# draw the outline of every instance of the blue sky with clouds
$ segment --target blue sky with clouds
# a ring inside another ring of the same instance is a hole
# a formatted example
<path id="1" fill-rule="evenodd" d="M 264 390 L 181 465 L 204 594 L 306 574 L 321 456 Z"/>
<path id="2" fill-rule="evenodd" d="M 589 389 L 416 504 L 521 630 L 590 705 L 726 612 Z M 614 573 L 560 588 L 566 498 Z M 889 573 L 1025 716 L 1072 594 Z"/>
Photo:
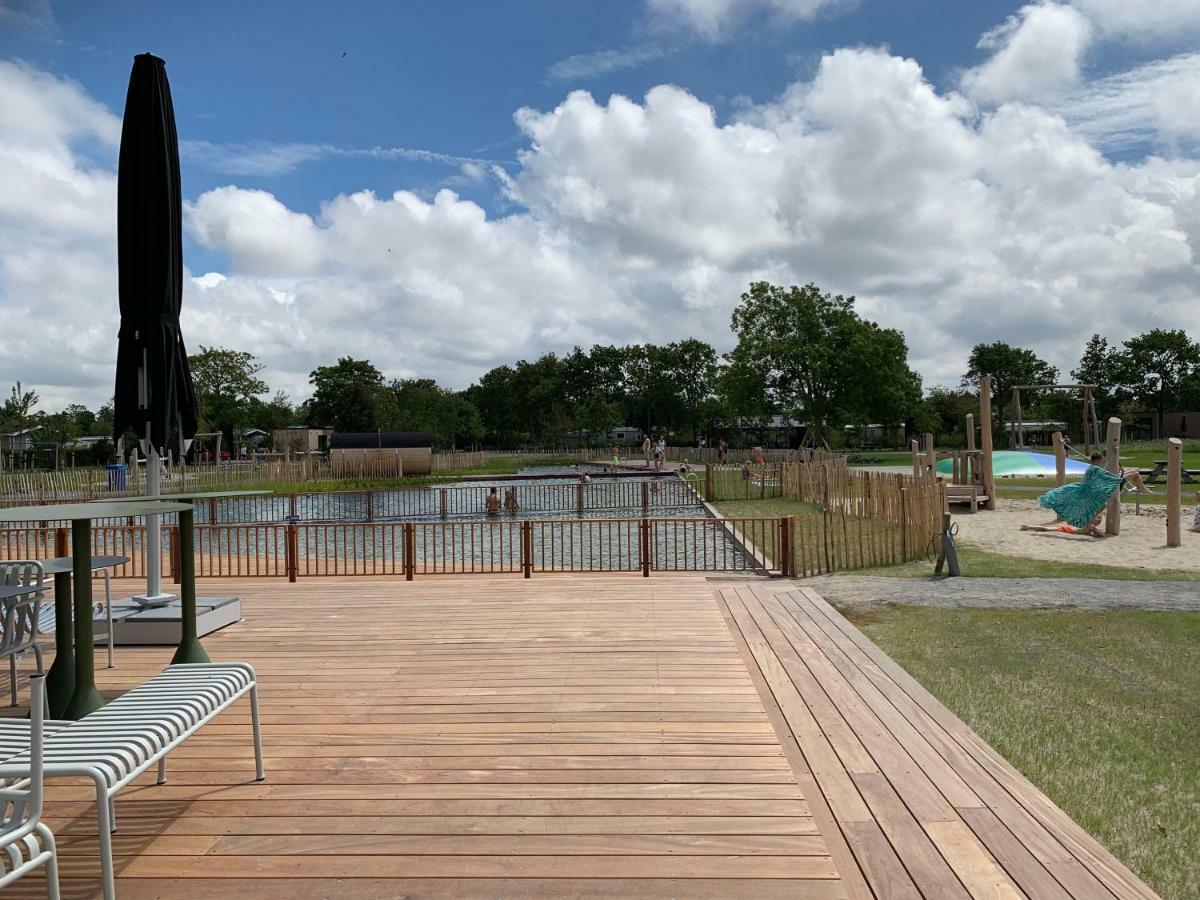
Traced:
<path id="1" fill-rule="evenodd" d="M 148 50 L 166 58 L 174 95 L 189 210 L 185 255 L 194 283 L 184 304 L 196 342 L 246 346 L 264 358 L 272 384 L 302 397 L 307 369 L 339 353 L 366 353 L 391 375 L 428 374 L 460 387 L 494 364 L 579 343 L 705 337 L 726 349 L 729 311 L 747 280 L 809 281 L 858 295 L 865 311 L 908 331 L 915 361 L 930 381 L 952 381 L 974 339 L 1028 341 L 1066 367 L 1091 331 L 1176 321 L 1195 288 L 1197 101 L 1200 91 L 1200 10 L 1194 0 L 1044 0 L 1031 4 L 950 0 L 648 0 L 396 3 L 0 2 L 0 124 L 15 146 L 0 162 L 28 191 L 0 204 L 0 317 L 16 325 L 40 302 L 68 305 L 82 283 L 108 289 L 105 215 L 117 151 L 113 138 L 133 54 Z M 11 358 L 0 365 L 0 381 L 42 373 L 44 397 L 102 396 L 111 353 L 103 325 L 92 321 L 75 336 L 80 358 L 57 366 Z M 77 262 L 78 275 L 38 281 L 34 269 L 50 241 L 58 264 Z M 400 325 L 434 304 L 447 312 L 446 330 L 418 334 Z M 966 310 L 1012 297 L 1012 307 L 984 329 Z M 1119 309 L 1132 295 L 1153 298 L 1135 315 Z"/>

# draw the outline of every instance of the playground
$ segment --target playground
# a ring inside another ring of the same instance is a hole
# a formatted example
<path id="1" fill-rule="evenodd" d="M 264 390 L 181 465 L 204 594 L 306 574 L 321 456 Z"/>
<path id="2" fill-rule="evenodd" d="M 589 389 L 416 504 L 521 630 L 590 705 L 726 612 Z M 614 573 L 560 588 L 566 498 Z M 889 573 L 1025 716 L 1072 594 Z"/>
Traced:
<path id="1" fill-rule="evenodd" d="M 1039 506 L 1036 499 L 1026 499 L 1002 499 L 996 511 L 971 515 L 957 515 L 954 520 L 960 529 L 955 542 L 999 554 L 1043 560 L 1094 564 L 1151 570 L 1162 569 L 1200 571 L 1200 534 L 1183 533 L 1183 547 L 1166 547 L 1166 513 L 1163 505 L 1143 505 L 1136 516 L 1134 504 L 1122 503 L 1119 535 L 1101 540 L 1082 535 L 1020 531 L 1021 525 L 1050 522 L 1054 514 Z M 1190 524 L 1192 510 L 1190 506 L 1183 509 L 1185 521 Z"/>

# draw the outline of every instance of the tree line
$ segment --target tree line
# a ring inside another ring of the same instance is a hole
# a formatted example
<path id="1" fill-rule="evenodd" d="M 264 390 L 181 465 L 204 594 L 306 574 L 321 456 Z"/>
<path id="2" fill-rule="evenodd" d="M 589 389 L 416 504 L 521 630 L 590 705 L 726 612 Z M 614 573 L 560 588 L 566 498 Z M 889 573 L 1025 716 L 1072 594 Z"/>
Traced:
<path id="1" fill-rule="evenodd" d="M 934 432 L 943 443 L 962 444 L 965 413 L 976 410 L 979 377 L 992 376 L 996 423 L 1001 436 L 1012 417 L 1011 390 L 1014 385 L 1057 383 L 1061 372 L 1031 350 L 999 342 L 975 345 L 958 387 L 923 390 L 921 376 L 910 367 L 904 334 L 864 319 L 855 308 L 855 298 L 823 292 L 815 285 L 784 287 L 757 281 L 743 293 L 730 318 L 736 347 L 722 356 L 706 341 L 693 337 L 664 344 L 596 345 L 494 367 L 464 390 L 451 390 L 428 378 L 388 379 L 373 362 L 348 356 L 310 372 L 311 397 L 297 405 L 281 391 L 270 396 L 261 363 L 248 351 L 204 346 L 189 359 L 200 405 L 202 431 L 221 432 L 229 448 L 249 426 L 271 431 L 301 422 L 342 431 L 411 430 L 427 432 L 442 449 L 552 447 L 567 443 L 598 446 L 621 426 L 650 434 L 668 433 L 677 444 L 725 437 L 737 442 L 743 431 L 763 427 L 773 416 L 804 423 L 815 442 L 841 447 L 868 426 Z M 1155 329 L 1113 345 L 1102 335 L 1092 335 L 1070 377 L 1094 385 L 1099 416 L 1128 415 L 1135 409 L 1157 412 L 1200 409 L 1200 346 L 1181 331 Z M 55 413 L 39 412 L 37 394 L 17 384 L 0 409 L 0 433 L 39 424 L 38 441 L 68 444 L 82 435 L 112 435 L 112 403 L 93 411 L 77 403 Z M 1024 418 L 1082 423 L 1079 397 L 1068 393 L 1042 391 L 1023 396 Z M 110 444 L 92 448 L 97 458 L 113 452 Z"/>

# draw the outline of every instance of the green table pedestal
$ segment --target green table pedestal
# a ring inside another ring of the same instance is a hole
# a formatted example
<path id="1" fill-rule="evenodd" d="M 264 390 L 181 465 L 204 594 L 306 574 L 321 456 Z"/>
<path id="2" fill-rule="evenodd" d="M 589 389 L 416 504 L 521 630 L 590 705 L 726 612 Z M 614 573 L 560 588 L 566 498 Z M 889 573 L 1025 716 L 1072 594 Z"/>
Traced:
<path id="1" fill-rule="evenodd" d="M 179 511 L 179 556 L 181 591 L 181 641 L 172 659 L 171 664 L 206 663 L 211 661 L 199 641 L 197 634 L 197 617 L 195 575 L 193 514 L 191 509 Z"/>
<path id="2" fill-rule="evenodd" d="M 95 686 L 93 615 L 92 605 L 90 519 L 77 519 L 72 521 L 72 540 L 74 611 L 75 661 L 75 689 L 62 717 L 69 720 L 78 720 L 103 706 L 103 700 Z"/>
<path id="3" fill-rule="evenodd" d="M 46 694 L 50 719 L 63 719 L 76 684 L 74 652 L 72 640 L 72 575 L 68 573 L 54 574 L 55 634 L 55 658 L 46 676 Z"/>

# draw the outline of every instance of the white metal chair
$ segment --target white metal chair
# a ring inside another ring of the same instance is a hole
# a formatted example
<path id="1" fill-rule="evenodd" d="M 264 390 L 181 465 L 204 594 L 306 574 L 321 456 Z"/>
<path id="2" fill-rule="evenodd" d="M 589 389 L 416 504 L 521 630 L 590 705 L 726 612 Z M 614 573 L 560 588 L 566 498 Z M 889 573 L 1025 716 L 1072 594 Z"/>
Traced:
<path id="1" fill-rule="evenodd" d="M 81 776 L 90 778 L 95 785 L 103 900 L 115 900 L 116 895 L 111 833 L 116 828 L 115 795 L 143 772 L 156 765 L 159 785 L 166 782 L 166 757 L 171 751 L 240 698 L 249 694 L 256 777 L 260 782 L 265 778 L 256 677 L 250 664 L 234 663 L 174 664 L 145 683 L 125 693 L 76 722 L 49 722 L 43 755 L 43 766 L 46 776 Z M 0 763 L 0 780 L 27 778 L 30 759 L 24 750 Z M 0 728 L 0 751 L 19 729 L 19 725 L 8 729 Z"/>
<path id="2" fill-rule="evenodd" d="M 0 788 L 0 888 L 7 886 L 43 864 L 46 866 L 47 894 L 50 900 L 60 900 L 56 846 L 53 833 L 41 820 L 43 796 L 43 731 L 46 701 L 44 675 L 31 676 L 31 701 L 28 737 L 28 768 L 19 784 Z"/>
<path id="3" fill-rule="evenodd" d="M 30 650 L 34 654 L 38 675 L 44 674 L 42 651 L 38 644 L 39 628 L 39 618 L 44 598 L 44 571 L 41 563 L 35 560 L 0 562 L 0 585 L 30 588 L 29 593 L 3 600 L 3 622 L 0 626 L 0 658 L 9 657 L 11 705 L 17 706 L 17 670 L 19 658 Z"/>

